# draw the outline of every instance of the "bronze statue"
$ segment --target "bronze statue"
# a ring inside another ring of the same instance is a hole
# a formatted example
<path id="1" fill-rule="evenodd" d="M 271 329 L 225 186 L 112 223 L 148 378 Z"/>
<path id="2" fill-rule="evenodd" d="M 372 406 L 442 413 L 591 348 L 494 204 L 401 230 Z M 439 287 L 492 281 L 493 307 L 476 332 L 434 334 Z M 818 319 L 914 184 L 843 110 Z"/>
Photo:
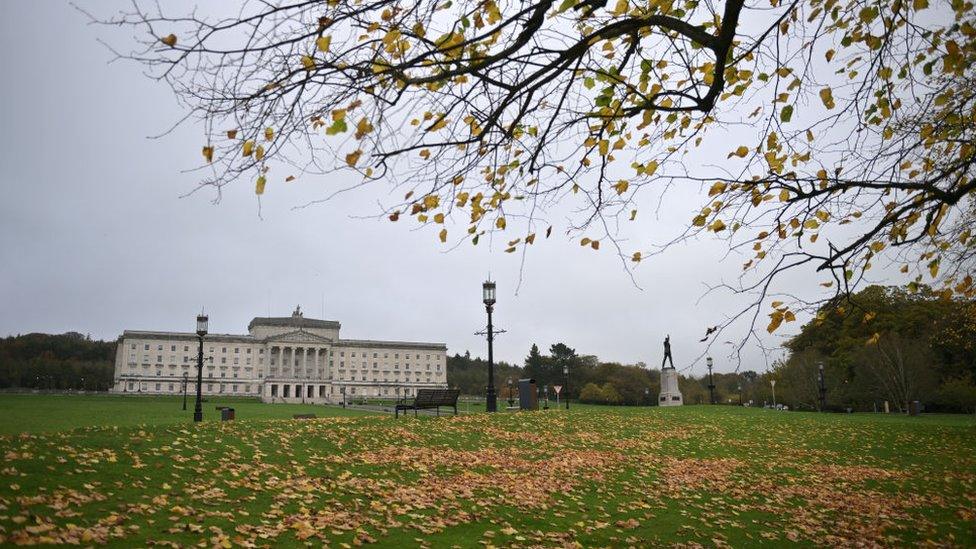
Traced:
<path id="1" fill-rule="evenodd" d="M 670 361 L 671 367 L 674 368 L 673 359 L 671 351 L 670 341 L 669 340 L 671 336 L 667 335 L 664 341 L 664 358 L 662 361 L 662 369 L 664 369 L 667 362 Z"/>

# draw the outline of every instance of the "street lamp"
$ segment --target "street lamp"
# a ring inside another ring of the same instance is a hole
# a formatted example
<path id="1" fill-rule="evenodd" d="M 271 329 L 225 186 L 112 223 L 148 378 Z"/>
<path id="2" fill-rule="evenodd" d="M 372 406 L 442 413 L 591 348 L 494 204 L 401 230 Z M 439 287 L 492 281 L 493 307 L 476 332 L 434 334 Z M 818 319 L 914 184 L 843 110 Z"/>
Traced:
<path id="1" fill-rule="evenodd" d="M 773 408 L 775 409 L 776 408 L 775 387 L 776 381 L 775 379 L 771 379 L 770 381 L 772 389 Z"/>
<path id="2" fill-rule="evenodd" d="M 742 387 L 740 382 L 737 386 L 737 389 L 739 397 L 739 405 L 741 408 L 742 404 Z"/>
<path id="3" fill-rule="evenodd" d="M 340 388 L 340 392 L 342 397 L 342 407 L 346 409 L 346 390 L 345 386 L 344 386 Z"/>
<path id="4" fill-rule="evenodd" d="M 486 390 L 486 412 L 497 412 L 497 404 L 494 384 L 493 367 L 493 333 L 492 317 L 493 307 L 496 302 L 496 284 L 491 280 L 483 282 L 483 302 L 486 307 L 488 322 L 487 330 L 488 352 L 488 384 Z"/>
<path id="5" fill-rule="evenodd" d="M 188 376 L 188 372 L 183 372 L 182 380 L 183 402 L 182 410 L 185 412 L 187 404 L 187 394 Z"/>
<path id="6" fill-rule="evenodd" d="M 645 403 L 649 403 L 650 402 L 649 395 L 649 388 L 644 388 Z"/>
<path id="7" fill-rule="evenodd" d="M 569 364 L 564 364 L 563 368 L 564 380 L 564 388 L 566 392 L 565 404 L 566 410 L 569 410 L 569 382 L 568 378 L 569 374 Z"/>
<path id="8" fill-rule="evenodd" d="M 507 378 L 508 392 L 508 403 L 510 408 L 514 406 L 514 395 L 513 382 L 511 378 Z"/>
<path id="9" fill-rule="evenodd" d="M 207 334 L 208 330 L 208 316 L 202 314 L 197 316 L 197 327 L 196 331 L 199 341 L 197 363 L 197 377 L 196 398 L 193 422 L 201 422 L 203 418 L 202 405 L 202 379 L 203 357 L 203 346 L 204 338 Z"/>
<path id="10" fill-rule="evenodd" d="M 715 404 L 714 390 L 715 386 L 713 380 L 712 372 L 713 362 L 712 358 L 709 355 L 706 360 L 709 376 L 709 385 L 708 385 L 710 396 L 710 404 Z"/>

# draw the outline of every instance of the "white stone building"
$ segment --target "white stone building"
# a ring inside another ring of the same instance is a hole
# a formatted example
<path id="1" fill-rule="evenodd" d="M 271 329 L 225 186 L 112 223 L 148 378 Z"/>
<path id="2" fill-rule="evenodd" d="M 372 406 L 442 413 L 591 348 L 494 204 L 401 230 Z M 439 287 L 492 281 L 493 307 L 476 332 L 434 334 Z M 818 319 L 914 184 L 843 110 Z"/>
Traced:
<path id="1" fill-rule="evenodd" d="M 436 343 L 340 339 L 340 322 L 305 318 L 298 308 L 290 317 L 257 317 L 250 322 L 247 335 L 209 334 L 204 339 L 203 395 L 257 396 L 266 402 L 336 403 L 364 396 L 375 398 L 411 397 L 421 388 L 447 388 L 446 344 Z M 188 382 L 187 393 L 194 395 L 197 370 L 198 336 L 194 333 L 139 331 L 126 330 L 119 339 L 116 358 L 113 393 L 180 394 L 185 375 Z"/>

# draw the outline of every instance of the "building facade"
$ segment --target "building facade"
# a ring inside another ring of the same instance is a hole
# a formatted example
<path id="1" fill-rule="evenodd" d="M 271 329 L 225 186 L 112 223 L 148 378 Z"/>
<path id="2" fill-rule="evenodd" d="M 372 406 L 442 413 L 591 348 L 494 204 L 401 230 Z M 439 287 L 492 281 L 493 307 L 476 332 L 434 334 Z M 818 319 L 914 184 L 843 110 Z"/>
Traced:
<path id="1" fill-rule="evenodd" d="M 340 322 L 305 318 L 297 307 L 291 317 L 256 317 L 248 324 L 248 335 L 208 334 L 204 339 L 203 395 L 260 397 L 264 402 L 317 403 L 336 403 L 361 397 L 384 398 L 412 397 L 419 388 L 447 388 L 446 344 L 436 343 L 340 339 Z M 187 392 L 193 394 L 195 390 L 199 337 L 194 333 L 162 332 L 125 330 L 120 338 L 116 356 L 113 393 L 180 394 L 187 382 Z"/>

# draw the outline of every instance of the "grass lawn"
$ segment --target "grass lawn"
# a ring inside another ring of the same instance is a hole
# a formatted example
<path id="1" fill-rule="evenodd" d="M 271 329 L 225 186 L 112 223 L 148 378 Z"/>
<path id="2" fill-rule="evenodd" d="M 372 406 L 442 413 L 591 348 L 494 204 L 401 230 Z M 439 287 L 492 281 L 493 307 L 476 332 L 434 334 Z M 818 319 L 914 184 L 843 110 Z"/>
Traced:
<path id="1" fill-rule="evenodd" d="M 928 416 L 823 415 L 728 407 L 638 408 L 578 407 L 534 413 L 473 414 L 450 417 L 393 418 L 386 415 L 337 416 L 311 420 L 256 419 L 293 413 L 284 406 L 255 404 L 246 419 L 193 425 L 167 411 L 158 411 L 159 425 L 127 426 L 153 420 L 142 407 L 157 406 L 149 400 L 126 399 L 114 409 L 95 397 L 90 411 L 67 398 L 58 402 L 76 425 L 95 422 L 120 424 L 53 432 L 39 423 L 12 427 L 4 400 L 4 432 L 31 430 L 30 434 L 0 436 L 4 464 L 0 476 L 0 543 L 73 542 L 127 547 L 154 544 L 217 546 L 312 546 L 375 543 L 381 546 L 654 546 L 675 544 L 715 546 L 779 546 L 792 542 L 810 546 L 907 545 L 926 540 L 949 546 L 976 546 L 976 422 L 972 417 Z M 23 397 L 21 404 L 58 410 L 43 397 Z M 46 410 L 44 418 L 63 415 Z"/>
<path id="2" fill-rule="evenodd" d="M 22 432 L 57 432 L 80 427 L 99 426 L 136 426 L 144 424 L 157 426 L 192 422 L 194 395 L 188 395 L 186 412 L 182 410 L 182 397 L 161 396 L 77 395 L 0 394 L 0 434 L 14 434 Z M 363 415 L 364 412 L 341 408 L 295 404 L 267 405 L 256 399 L 208 396 L 203 403 L 204 420 L 219 420 L 220 412 L 216 410 L 217 406 L 233 407 L 238 418 L 271 419 L 291 418 L 293 414 L 314 413 L 318 416 L 351 415 Z"/>

